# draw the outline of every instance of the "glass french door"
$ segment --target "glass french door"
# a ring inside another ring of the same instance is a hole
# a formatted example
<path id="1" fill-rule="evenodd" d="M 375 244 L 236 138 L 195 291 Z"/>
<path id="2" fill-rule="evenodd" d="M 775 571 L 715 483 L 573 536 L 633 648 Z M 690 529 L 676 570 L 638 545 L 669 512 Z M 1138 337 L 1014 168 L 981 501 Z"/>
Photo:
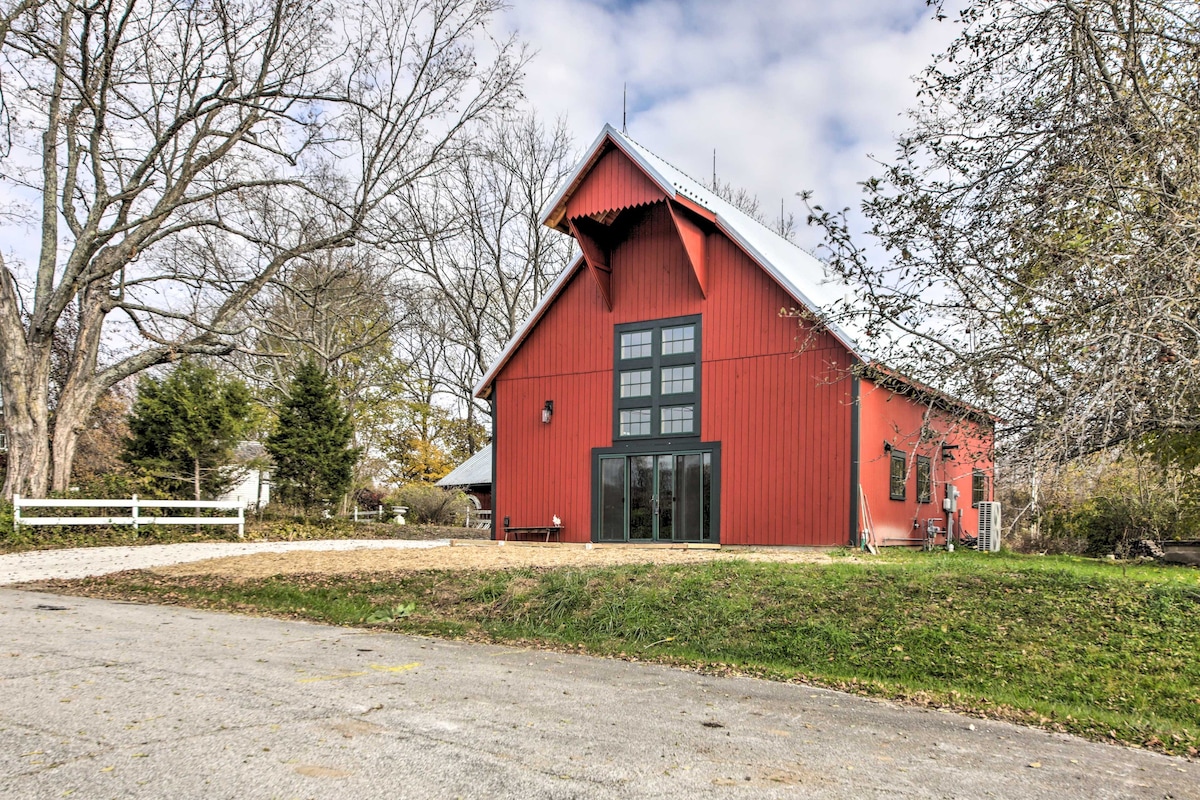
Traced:
<path id="1" fill-rule="evenodd" d="M 599 540 L 605 541 L 656 542 L 703 542 L 712 539 L 711 500 L 713 477 L 712 454 L 708 452 L 671 453 L 600 456 L 599 462 Z"/>

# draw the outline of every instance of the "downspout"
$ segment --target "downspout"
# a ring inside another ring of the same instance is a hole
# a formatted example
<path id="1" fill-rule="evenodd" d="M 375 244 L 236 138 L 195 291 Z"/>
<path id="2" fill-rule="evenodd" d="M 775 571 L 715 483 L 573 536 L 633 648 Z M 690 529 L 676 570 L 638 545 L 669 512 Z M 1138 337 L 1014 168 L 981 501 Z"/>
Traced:
<path id="1" fill-rule="evenodd" d="M 493 540 L 497 540 L 497 526 L 502 523 L 502 517 L 498 514 L 497 469 L 497 418 L 496 397 L 497 387 L 494 383 L 488 400 L 491 411 L 491 440 L 492 444 L 491 453 L 491 476 L 492 480 L 491 489 L 491 531 Z"/>
<path id="2" fill-rule="evenodd" d="M 850 411 L 851 416 L 850 427 L 850 525 L 849 545 L 854 548 L 860 547 L 860 470 L 860 419 L 861 413 L 860 392 L 860 378 L 856 375 L 851 375 L 851 391 L 852 399 Z"/>

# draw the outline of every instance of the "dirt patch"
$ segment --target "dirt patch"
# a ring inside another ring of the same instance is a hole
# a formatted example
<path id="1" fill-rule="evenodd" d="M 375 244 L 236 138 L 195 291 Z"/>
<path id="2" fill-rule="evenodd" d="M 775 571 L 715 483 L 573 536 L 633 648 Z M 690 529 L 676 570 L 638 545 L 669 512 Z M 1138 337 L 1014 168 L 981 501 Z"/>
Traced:
<path id="1" fill-rule="evenodd" d="M 736 559 L 765 562 L 794 563 L 827 563 L 832 559 L 821 550 L 683 549 L 666 547 L 604 546 L 588 549 L 581 545 L 538 545 L 486 542 L 463 542 L 453 546 L 417 549 L 363 549 L 343 551 L 300 551 L 228 557 L 155 568 L 153 573 L 170 576 L 210 575 L 238 579 L 254 579 L 287 574 L 334 574 L 436 570 L 489 570 L 531 567 L 598 567 L 639 563 L 686 564 Z"/>

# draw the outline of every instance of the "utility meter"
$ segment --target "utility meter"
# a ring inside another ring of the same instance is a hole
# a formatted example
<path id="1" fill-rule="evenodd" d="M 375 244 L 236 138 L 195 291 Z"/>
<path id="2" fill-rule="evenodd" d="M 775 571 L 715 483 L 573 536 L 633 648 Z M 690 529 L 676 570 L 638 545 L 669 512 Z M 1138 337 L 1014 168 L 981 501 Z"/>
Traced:
<path id="1" fill-rule="evenodd" d="M 953 513 L 958 510 L 957 499 L 960 493 L 958 488 L 952 484 L 946 486 L 946 496 L 943 502 L 943 510 L 949 513 Z"/>

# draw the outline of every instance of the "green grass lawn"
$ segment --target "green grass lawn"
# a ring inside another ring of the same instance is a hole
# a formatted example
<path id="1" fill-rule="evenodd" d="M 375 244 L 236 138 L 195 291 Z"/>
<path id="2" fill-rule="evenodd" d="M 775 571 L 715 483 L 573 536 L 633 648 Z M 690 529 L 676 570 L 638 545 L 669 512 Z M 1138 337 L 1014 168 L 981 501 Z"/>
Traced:
<path id="1" fill-rule="evenodd" d="M 730 561 L 699 565 L 467 572 L 432 571 L 382 575 L 280 577 L 240 583 L 211 577 L 175 578 L 133 573 L 74 584 L 85 593 L 304 618 L 352 626 L 370 617 L 399 632 L 503 641 L 530 641 L 550 646 L 787 680 L 798 679 L 875 695 L 937 705 L 1186 755 L 1200 749 L 1200 570 L 1155 566 L 1122 566 L 1079 559 L 957 553 L 890 553 L 872 560 L 836 559 L 832 565 L 793 565 Z"/>

